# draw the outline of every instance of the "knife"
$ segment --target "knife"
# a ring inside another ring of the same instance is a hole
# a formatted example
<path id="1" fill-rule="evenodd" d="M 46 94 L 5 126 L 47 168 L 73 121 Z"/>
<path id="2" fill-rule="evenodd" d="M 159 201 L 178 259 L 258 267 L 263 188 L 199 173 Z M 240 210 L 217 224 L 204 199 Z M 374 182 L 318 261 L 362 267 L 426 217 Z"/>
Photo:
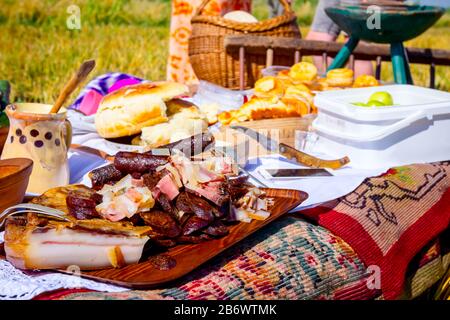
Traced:
<path id="1" fill-rule="evenodd" d="M 284 156 L 289 159 L 294 159 L 299 163 L 306 166 L 314 168 L 321 168 L 338 169 L 350 162 L 350 160 L 347 156 L 340 159 L 330 160 L 324 160 L 313 156 L 298 150 L 284 143 L 280 143 L 276 140 L 272 139 L 267 136 L 252 129 L 241 126 L 235 125 L 230 127 L 238 131 L 243 133 L 257 141 L 260 144 L 266 149 L 271 152 L 278 153 Z"/>

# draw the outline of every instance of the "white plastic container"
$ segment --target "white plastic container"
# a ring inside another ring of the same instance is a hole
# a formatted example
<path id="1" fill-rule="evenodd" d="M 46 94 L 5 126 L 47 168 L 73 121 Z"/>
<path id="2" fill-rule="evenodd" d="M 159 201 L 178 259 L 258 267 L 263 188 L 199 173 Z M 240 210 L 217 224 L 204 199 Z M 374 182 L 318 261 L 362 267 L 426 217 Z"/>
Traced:
<path id="1" fill-rule="evenodd" d="M 318 117 L 313 121 L 312 128 L 318 133 L 318 139 L 314 146 L 314 151 L 326 153 L 332 157 L 349 156 L 352 166 L 359 168 L 373 168 L 402 165 L 406 164 L 450 160 L 450 93 L 411 85 L 388 85 L 376 87 L 330 91 L 318 93 L 314 101 L 318 109 Z M 383 107 L 363 107 L 351 105 L 354 102 L 367 102 L 371 94 L 378 91 L 387 91 L 392 95 L 395 105 Z"/>
<path id="2" fill-rule="evenodd" d="M 270 66 L 261 70 L 261 74 L 263 77 L 270 76 L 277 76 L 279 72 L 287 70 L 290 70 L 290 67 L 282 66 Z"/>
<path id="3" fill-rule="evenodd" d="M 253 93 L 253 89 L 247 90 L 243 90 L 241 91 L 228 89 L 206 81 L 200 81 L 197 91 L 192 100 L 196 105 L 209 104 L 217 104 L 220 111 L 225 111 L 238 109 Z"/>

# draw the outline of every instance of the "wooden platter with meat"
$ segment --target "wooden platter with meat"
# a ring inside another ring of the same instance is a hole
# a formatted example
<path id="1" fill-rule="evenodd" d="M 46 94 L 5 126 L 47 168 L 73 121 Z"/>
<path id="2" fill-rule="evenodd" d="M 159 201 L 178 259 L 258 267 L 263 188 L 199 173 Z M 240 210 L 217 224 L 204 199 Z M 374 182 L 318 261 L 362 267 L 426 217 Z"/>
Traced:
<path id="1" fill-rule="evenodd" d="M 158 286 L 182 277 L 218 254 L 297 206 L 308 197 L 304 192 L 289 190 L 261 189 L 250 184 L 246 175 L 241 173 L 231 159 L 225 156 L 199 157 L 215 142 L 210 133 L 165 146 L 164 151 L 168 154 L 161 154 L 161 150 L 152 150 L 144 153 L 120 152 L 111 158 L 112 163 L 89 172 L 91 187 L 83 185 L 70 185 L 51 189 L 30 201 L 34 205 L 38 205 L 59 210 L 64 219 L 57 219 L 42 214 L 30 212 L 7 218 L 5 230 L 5 250 L 7 260 L 19 269 L 57 269 L 64 273 L 76 266 L 84 277 L 132 288 L 145 288 Z"/>
<path id="2" fill-rule="evenodd" d="M 270 213 L 270 217 L 263 221 L 254 220 L 250 223 L 241 222 L 231 225 L 228 229 L 229 233 L 224 237 L 201 242 L 196 244 L 190 244 L 178 245 L 163 251 L 156 253 L 156 256 L 164 259 L 163 263 L 175 263 L 175 266 L 169 266 L 167 271 L 164 267 L 157 267 L 152 259 L 155 255 L 143 255 L 143 259 L 137 264 L 130 265 L 117 269 L 112 268 L 108 269 L 92 271 L 81 271 L 81 276 L 87 278 L 98 281 L 109 283 L 134 289 L 142 289 L 160 287 L 167 283 L 181 278 L 208 261 L 252 234 L 296 207 L 307 198 L 306 193 L 297 190 L 275 189 L 263 189 L 269 197 L 273 199 L 274 203 Z M 64 269 L 59 271 L 66 272 Z"/>

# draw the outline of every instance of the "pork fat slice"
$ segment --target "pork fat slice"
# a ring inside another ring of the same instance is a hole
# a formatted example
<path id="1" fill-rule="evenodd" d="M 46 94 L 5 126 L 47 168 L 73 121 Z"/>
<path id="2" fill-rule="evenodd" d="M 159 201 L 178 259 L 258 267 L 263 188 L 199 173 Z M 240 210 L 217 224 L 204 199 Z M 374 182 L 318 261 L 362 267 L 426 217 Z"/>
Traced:
<path id="1" fill-rule="evenodd" d="M 7 260 L 19 269 L 62 269 L 72 266 L 76 266 L 83 270 L 90 270 L 121 267 L 139 262 L 145 244 L 149 238 L 144 235 L 134 234 L 127 234 L 120 230 L 87 230 L 62 222 L 55 222 L 43 227 L 28 224 L 21 218 L 9 218 L 5 231 L 5 249 Z"/>

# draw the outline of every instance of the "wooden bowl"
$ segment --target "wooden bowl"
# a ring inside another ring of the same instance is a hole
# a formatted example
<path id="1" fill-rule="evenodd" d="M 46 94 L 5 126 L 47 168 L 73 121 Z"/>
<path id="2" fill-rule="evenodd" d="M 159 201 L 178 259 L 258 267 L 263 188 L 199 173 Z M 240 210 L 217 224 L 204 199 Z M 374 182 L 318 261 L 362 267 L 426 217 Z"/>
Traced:
<path id="1" fill-rule="evenodd" d="M 0 155 L 2 151 L 2 150 L 7 138 L 9 130 L 9 127 L 0 127 Z"/>
<path id="2" fill-rule="evenodd" d="M 14 158 L 12 159 L 0 160 L 0 212 L 9 207 L 22 202 L 28 185 L 29 178 L 31 174 L 33 165 L 33 161 L 25 158 Z"/>

